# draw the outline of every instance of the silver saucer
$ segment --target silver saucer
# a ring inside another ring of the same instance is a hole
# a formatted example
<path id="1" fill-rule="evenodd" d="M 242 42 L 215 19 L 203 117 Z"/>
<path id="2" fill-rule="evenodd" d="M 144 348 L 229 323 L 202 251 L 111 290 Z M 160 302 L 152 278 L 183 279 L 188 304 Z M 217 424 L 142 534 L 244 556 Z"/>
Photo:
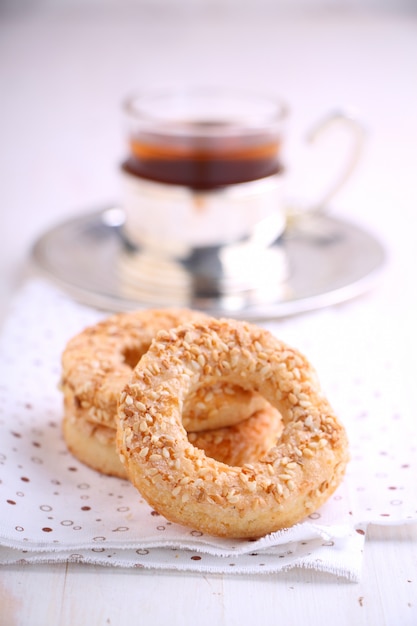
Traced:
<path id="1" fill-rule="evenodd" d="M 287 316 L 339 303 L 355 297 L 370 289 L 379 275 L 386 258 L 384 249 L 374 237 L 357 226 L 328 215 L 317 215 L 299 220 L 272 247 L 264 258 L 257 288 L 246 291 L 226 291 L 205 297 L 194 293 L 192 288 L 195 270 L 191 264 L 177 268 L 167 267 L 161 262 L 158 267 L 152 266 L 152 274 L 137 251 L 131 250 L 124 239 L 120 209 L 110 207 L 103 210 L 75 217 L 56 226 L 41 236 L 34 245 L 32 255 L 38 267 L 80 302 L 109 311 L 118 311 L 157 306 L 186 306 L 203 310 L 213 315 L 249 319 L 267 319 Z"/>

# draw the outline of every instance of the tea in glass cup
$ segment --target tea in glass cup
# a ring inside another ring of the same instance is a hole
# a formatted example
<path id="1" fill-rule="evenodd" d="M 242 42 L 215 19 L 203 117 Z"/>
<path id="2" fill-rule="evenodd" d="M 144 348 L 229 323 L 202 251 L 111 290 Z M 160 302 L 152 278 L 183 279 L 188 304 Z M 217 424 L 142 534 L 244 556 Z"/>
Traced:
<path id="1" fill-rule="evenodd" d="M 152 292 L 151 300 L 172 285 L 172 276 L 184 288 L 185 300 L 243 294 L 243 298 L 259 298 L 260 290 L 275 299 L 289 270 L 279 242 L 288 221 L 284 188 L 283 144 L 289 108 L 280 100 L 248 91 L 221 89 L 190 89 L 182 91 L 157 91 L 131 96 L 124 105 L 128 153 L 121 167 L 122 187 L 122 206 L 125 216 L 123 235 L 128 245 L 129 254 L 128 273 L 139 289 Z M 272 277 L 265 283 L 265 271 Z"/>

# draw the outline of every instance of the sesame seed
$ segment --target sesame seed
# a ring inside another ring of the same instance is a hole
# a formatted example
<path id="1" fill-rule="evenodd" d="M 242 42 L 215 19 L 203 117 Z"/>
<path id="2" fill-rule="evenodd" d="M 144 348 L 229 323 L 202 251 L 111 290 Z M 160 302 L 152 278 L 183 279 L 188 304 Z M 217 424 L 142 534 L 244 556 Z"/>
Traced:
<path id="1" fill-rule="evenodd" d="M 311 415 L 308 415 L 306 419 L 304 421 L 305 426 L 310 429 L 313 430 L 315 427 L 313 419 Z"/>
<path id="2" fill-rule="evenodd" d="M 298 403 L 298 399 L 296 395 L 292 392 L 288 394 L 288 399 L 291 404 L 296 405 Z"/>

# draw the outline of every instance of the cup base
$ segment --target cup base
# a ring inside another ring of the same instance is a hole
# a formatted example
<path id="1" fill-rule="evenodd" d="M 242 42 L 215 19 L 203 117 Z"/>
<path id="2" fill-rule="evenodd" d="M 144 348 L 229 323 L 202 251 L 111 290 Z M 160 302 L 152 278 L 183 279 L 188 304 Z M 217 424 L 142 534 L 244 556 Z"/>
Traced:
<path id="1" fill-rule="evenodd" d="M 142 301 L 174 306 L 186 306 L 191 302 L 204 308 L 209 305 L 209 301 L 221 301 L 225 310 L 239 310 L 244 306 L 275 301 L 285 295 L 285 284 L 289 271 L 287 256 L 282 246 L 278 243 L 268 248 L 257 248 L 249 244 L 199 248 L 193 249 L 186 258 L 180 259 L 159 256 L 148 250 L 132 249 L 130 245 L 125 245 L 119 259 L 119 272 L 123 279 L 124 292 Z"/>
<path id="2" fill-rule="evenodd" d="M 243 241 L 250 240 L 265 247 L 271 244 L 283 233 L 286 223 L 286 218 L 283 206 L 283 183 L 281 175 L 273 175 L 266 178 L 205 191 L 197 191 L 183 186 L 153 182 L 122 171 L 122 206 L 125 216 L 123 231 L 125 238 L 135 247 L 146 250 L 162 258 L 167 257 L 181 259 L 189 257 L 193 250 L 236 244 Z"/>
<path id="3" fill-rule="evenodd" d="M 124 242 L 124 246 L 119 265 L 120 274 L 134 297 L 154 302 L 159 297 L 181 307 L 191 301 L 225 298 L 239 308 L 254 301 L 273 301 L 282 296 L 281 287 L 288 275 L 288 263 L 279 240 L 284 231 L 286 221 L 282 206 L 282 179 L 278 174 L 258 180 L 203 192 L 176 185 L 156 183 L 123 172 L 122 178 L 124 191 L 122 203 L 124 218 L 120 231 Z"/>

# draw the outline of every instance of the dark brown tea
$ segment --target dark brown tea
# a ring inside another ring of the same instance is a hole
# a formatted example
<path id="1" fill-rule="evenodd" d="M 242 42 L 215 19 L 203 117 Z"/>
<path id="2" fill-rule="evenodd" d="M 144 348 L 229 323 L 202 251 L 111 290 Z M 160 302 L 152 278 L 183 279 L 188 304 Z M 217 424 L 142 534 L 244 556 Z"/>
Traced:
<path id="1" fill-rule="evenodd" d="M 280 140 L 269 133 L 258 131 L 245 135 L 233 134 L 228 123 L 195 122 L 187 124 L 182 122 L 177 133 L 169 131 L 164 134 L 163 129 L 157 134 L 143 132 L 130 137 L 130 155 L 122 166 L 123 170 L 133 175 L 161 183 L 185 186 L 197 190 L 207 190 L 234 184 L 256 180 L 276 174 L 282 170 L 279 160 Z M 180 132 L 185 129 L 185 133 Z"/>

